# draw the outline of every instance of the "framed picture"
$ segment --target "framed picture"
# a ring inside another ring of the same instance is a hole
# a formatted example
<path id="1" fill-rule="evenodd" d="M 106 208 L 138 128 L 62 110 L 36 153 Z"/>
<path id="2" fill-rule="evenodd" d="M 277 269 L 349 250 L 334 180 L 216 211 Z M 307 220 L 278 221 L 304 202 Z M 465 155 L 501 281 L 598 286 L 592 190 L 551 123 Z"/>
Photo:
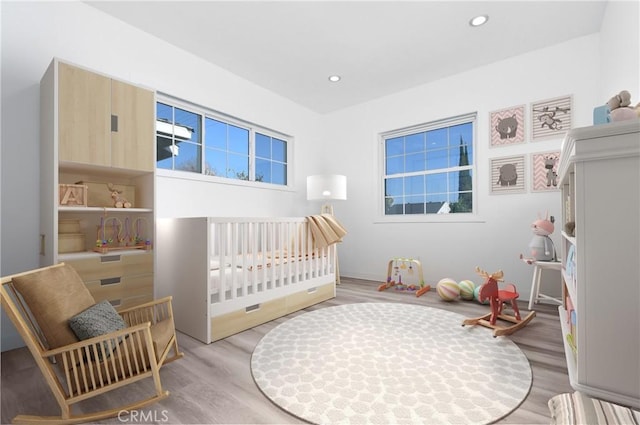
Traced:
<path id="1" fill-rule="evenodd" d="M 563 136 L 565 132 L 572 128 L 572 96 L 566 96 L 537 102 L 531 104 L 531 140 L 535 141 Z"/>
<path id="2" fill-rule="evenodd" d="M 515 156 L 494 158 L 490 158 L 490 177 L 491 175 L 490 190 L 490 194 L 498 194 L 521 193 L 526 191 L 525 178 L 525 155 L 519 155 Z"/>
<path id="3" fill-rule="evenodd" d="M 525 105 L 521 105 L 497 111 L 490 112 L 490 147 L 497 147 L 510 145 L 525 142 Z"/>
<path id="4" fill-rule="evenodd" d="M 557 172 L 560 155 L 560 151 L 553 151 L 551 152 L 547 152 L 531 154 L 532 188 L 532 192 L 542 192 L 556 190 L 558 189 Z"/>

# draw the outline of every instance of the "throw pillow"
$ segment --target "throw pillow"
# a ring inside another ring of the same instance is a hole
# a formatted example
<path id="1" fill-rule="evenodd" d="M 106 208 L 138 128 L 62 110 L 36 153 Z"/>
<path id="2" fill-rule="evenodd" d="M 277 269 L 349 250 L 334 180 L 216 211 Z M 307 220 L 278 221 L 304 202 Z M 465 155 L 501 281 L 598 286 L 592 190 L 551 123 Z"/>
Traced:
<path id="1" fill-rule="evenodd" d="M 128 327 L 122 318 L 108 301 L 104 300 L 92 306 L 71 318 L 69 321 L 69 325 L 78 339 L 84 340 L 103 335 Z M 115 339 L 110 340 L 111 349 L 107 341 L 103 342 L 106 357 L 109 357 L 116 345 L 120 343 L 120 337 L 117 342 Z M 98 357 L 102 361 L 102 353 L 98 345 L 97 347 Z M 94 358 L 92 351 L 92 359 Z"/>

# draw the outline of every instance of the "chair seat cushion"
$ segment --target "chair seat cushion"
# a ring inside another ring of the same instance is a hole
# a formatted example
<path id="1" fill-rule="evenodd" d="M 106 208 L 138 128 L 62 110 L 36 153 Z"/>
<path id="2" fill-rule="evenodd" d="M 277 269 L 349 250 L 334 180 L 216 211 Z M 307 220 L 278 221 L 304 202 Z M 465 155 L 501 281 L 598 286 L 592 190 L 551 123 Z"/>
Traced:
<path id="1" fill-rule="evenodd" d="M 57 348 L 79 341 L 68 324 L 68 320 L 72 317 L 93 305 L 95 301 L 77 272 L 69 264 L 64 266 L 48 268 L 41 271 L 22 276 L 13 277 L 13 284 L 24 300 L 41 330 L 50 348 Z"/>
<path id="2" fill-rule="evenodd" d="M 161 356 L 168 346 L 172 338 L 175 334 L 174 324 L 172 318 L 167 318 L 152 325 L 150 329 L 156 358 L 159 362 Z"/>

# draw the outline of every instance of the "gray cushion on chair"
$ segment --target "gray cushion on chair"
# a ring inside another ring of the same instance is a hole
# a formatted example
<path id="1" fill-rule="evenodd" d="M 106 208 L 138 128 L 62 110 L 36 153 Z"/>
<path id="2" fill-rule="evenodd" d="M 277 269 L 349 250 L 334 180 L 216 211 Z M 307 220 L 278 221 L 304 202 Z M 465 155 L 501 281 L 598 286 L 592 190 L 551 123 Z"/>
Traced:
<path id="1" fill-rule="evenodd" d="M 84 340 L 103 335 L 128 327 L 122 318 L 108 301 L 104 300 L 92 306 L 71 318 L 69 321 L 69 325 L 75 334 L 80 340 Z M 116 343 L 115 339 L 111 341 L 111 350 L 106 342 L 103 344 L 108 358 L 116 344 L 119 343 L 120 337 Z M 98 351 L 99 357 L 102 358 L 101 352 Z"/>

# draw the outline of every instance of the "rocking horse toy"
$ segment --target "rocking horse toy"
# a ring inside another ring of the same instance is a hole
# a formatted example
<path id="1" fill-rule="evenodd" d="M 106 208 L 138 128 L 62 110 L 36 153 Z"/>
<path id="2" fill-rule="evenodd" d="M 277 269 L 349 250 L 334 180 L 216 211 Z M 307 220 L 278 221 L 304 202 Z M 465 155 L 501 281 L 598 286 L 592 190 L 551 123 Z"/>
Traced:
<path id="1" fill-rule="evenodd" d="M 498 287 L 498 281 L 503 281 L 503 272 L 500 270 L 492 274 L 490 274 L 476 266 L 476 272 L 486 280 L 479 290 L 479 301 L 483 302 L 488 299 L 490 303 L 491 312 L 478 318 L 464 319 L 462 326 L 477 324 L 494 329 L 493 336 L 505 336 L 511 334 L 527 325 L 535 316 L 535 311 L 530 311 L 526 317 L 522 319 L 517 305 L 517 301 L 519 294 L 514 284 L 508 284 L 502 291 Z M 505 302 L 509 302 L 515 315 L 508 315 L 503 313 L 503 306 Z M 498 319 L 514 324 L 508 326 L 502 326 L 497 324 Z"/>

